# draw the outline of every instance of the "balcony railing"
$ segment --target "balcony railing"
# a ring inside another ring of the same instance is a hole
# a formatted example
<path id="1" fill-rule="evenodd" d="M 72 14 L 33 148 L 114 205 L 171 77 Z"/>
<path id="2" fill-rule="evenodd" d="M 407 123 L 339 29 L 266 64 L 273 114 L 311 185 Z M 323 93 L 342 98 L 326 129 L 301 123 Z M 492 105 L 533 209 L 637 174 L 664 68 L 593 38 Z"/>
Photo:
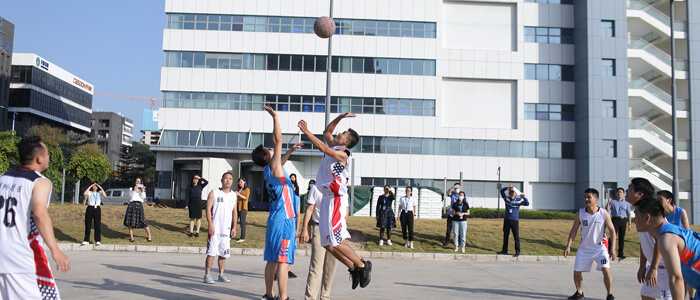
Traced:
<path id="1" fill-rule="evenodd" d="M 648 53 L 660 60 L 664 63 L 670 66 L 671 62 L 671 58 L 669 54 L 668 54 L 656 47 L 644 40 L 640 39 L 629 39 L 628 44 L 628 49 L 632 49 L 643 50 Z"/>
<path id="2" fill-rule="evenodd" d="M 633 89 L 641 89 L 647 92 L 660 99 L 666 103 L 670 105 L 671 103 L 671 95 L 670 95 L 661 89 L 657 87 L 651 83 L 641 78 L 631 78 L 628 84 L 628 88 Z"/>
<path id="3" fill-rule="evenodd" d="M 672 185 L 672 179 L 673 181 L 672 175 L 645 159 L 641 158 L 642 159 L 630 159 L 630 170 L 638 170 L 645 171 L 651 175 L 661 180 L 668 185 Z"/>
<path id="4" fill-rule="evenodd" d="M 670 145 L 673 139 L 673 136 L 669 134 L 660 128 L 644 119 L 630 119 L 629 125 L 631 129 L 637 129 L 646 131 L 662 140 L 664 142 Z"/>
<path id="5" fill-rule="evenodd" d="M 633 10 L 637 10 L 642 11 L 646 13 L 662 23 L 667 26 L 670 26 L 669 21 L 670 17 L 653 7 L 649 5 L 644 1 L 636 0 L 627 0 L 627 8 Z"/>

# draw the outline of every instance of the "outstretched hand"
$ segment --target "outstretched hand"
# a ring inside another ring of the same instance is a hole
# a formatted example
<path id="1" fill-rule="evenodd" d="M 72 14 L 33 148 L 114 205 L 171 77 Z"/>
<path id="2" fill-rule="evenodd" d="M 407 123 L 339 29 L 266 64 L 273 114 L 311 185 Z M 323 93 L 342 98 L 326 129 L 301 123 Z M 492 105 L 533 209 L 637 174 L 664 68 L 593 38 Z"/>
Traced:
<path id="1" fill-rule="evenodd" d="M 308 132 L 308 125 L 306 121 L 304 120 L 300 120 L 298 123 L 298 127 L 301 131 L 305 133 Z"/>
<path id="2" fill-rule="evenodd" d="M 296 150 L 303 148 L 304 142 L 301 142 L 294 144 L 291 149 Z"/>
<path id="3" fill-rule="evenodd" d="M 266 111 L 273 117 L 276 117 L 277 115 L 273 108 L 272 107 L 268 105 L 264 105 L 263 108 Z"/>
<path id="4" fill-rule="evenodd" d="M 338 116 L 341 118 L 352 118 L 357 116 L 353 113 L 346 112 L 341 114 Z"/>

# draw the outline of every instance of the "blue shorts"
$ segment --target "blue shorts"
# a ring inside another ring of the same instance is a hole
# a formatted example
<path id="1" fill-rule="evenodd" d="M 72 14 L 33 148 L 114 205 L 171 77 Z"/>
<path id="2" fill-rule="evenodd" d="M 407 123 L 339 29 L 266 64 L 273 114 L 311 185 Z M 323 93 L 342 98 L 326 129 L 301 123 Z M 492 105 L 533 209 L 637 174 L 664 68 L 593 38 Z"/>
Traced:
<path id="1" fill-rule="evenodd" d="M 276 262 L 292 264 L 294 263 L 294 253 L 296 253 L 297 244 L 296 239 L 296 217 L 282 221 L 273 223 L 268 222 L 267 226 L 265 243 L 264 260 L 270 262 Z"/>

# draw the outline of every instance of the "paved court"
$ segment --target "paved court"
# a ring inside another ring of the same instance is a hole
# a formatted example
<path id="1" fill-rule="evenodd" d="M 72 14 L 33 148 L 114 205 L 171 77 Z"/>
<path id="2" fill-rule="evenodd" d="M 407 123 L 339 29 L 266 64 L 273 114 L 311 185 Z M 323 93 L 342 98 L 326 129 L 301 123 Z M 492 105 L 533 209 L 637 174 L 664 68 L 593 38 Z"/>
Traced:
<path id="1" fill-rule="evenodd" d="M 226 273 L 232 283 L 216 283 L 212 285 L 202 283 L 205 255 L 131 252 L 83 251 L 66 251 L 72 262 L 72 269 L 66 274 L 56 274 L 62 299 L 259 299 L 264 292 L 263 268 L 264 264 L 261 256 L 233 256 L 228 259 Z M 497 262 L 372 259 L 374 267 L 372 281 L 368 288 L 351 290 L 347 269 L 339 267 L 333 285 L 333 299 L 558 299 L 565 299 L 575 291 L 572 279 L 573 262 Z M 617 299 L 639 299 L 639 286 L 635 280 L 637 265 L 630 263 L 613 263 L 614 293 Z M 291 299 L 303 299 L 309 257 L 298 257 L 292 269 L 300 278 L 289 280 L 289 295 Z M 605 299 L 605 294 L 601 272 L 584 273 L 584 292 L 587 299 Z M 211 273 L 217 274 L 216 262 Z"/>

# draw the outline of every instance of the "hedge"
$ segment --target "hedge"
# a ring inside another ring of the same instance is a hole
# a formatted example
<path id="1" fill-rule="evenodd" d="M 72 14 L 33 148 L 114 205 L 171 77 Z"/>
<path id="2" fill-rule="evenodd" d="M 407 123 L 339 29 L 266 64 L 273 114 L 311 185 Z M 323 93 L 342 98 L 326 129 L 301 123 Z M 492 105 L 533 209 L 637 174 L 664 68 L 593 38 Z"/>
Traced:
<path id="1" fill-rule="evenodd" d="M 544 211 L 530 210 L 525 210 L 521 209 L 518 216 L 522 219 L 562 219 L 573 220 L 576 215 L 572 212 Z M 482 208 L 471 208 L 470 211 L 470 218 L 498 218 L 497 209 Z M 503 208 L 500 212 L 500 217 L 503 218 L 505 211 Z"/>

